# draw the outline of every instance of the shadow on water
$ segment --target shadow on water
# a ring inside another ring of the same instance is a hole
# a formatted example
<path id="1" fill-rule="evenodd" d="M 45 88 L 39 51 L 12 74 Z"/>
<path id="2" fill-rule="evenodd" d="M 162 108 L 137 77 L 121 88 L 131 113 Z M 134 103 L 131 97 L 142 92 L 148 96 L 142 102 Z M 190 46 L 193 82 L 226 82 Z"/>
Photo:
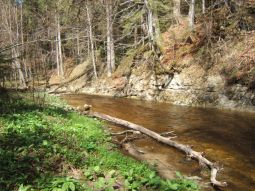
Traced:
<path id="1" fill-rule="evenodd" d="M 86 103 L 93 105 L 93 110 L 130 121 L 144 126 L 156 132 L 165 132 L 174 130 L 178 137 L 177 141 L 186 144 L 193 145 L 195 150 L 200 151 L 205 151 L 207 157 L 213 161 L 219 161 L 225 169 L 217 175 L 219 180 L 225 180 L 230 184 L 226 190 L 233 191 L 253 191 L 255 187 L 255 114 L 251 113 L 240 112 L 212 109 L 197 108 L 178 106 L 165 103 L 148 102 L 144 101 L 121 98 L 116 98 L 78 94 L 79 95 L 65 95 L 64 97 L 72 106 L 80 106 Z M 157 155 L 183 173 L 192 176 L 197 175 L 203 177 L 206 182 L 209 176 L 205 177 L 196 162 L 186 163 L 184 159 L 184 155 L 175 150 L 160 144 L 150 139 L 136 141 L 136 146 L 151 154 Z"/>

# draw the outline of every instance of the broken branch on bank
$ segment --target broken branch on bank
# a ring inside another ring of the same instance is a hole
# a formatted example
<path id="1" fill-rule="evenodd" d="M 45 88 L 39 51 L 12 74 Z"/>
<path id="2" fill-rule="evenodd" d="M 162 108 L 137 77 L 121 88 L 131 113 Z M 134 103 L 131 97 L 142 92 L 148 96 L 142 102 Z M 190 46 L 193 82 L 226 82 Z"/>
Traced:
<path id="1" fill-rule="evenodd" d="M 121 135 L 129 133 L 138 134 L 142 134 L 138 131 L 131 130 L 127 130 L 125 131 L 114 133 L 112 133 L 110 134 L 115 136 L 116 135 Z"/>
<path id="2" fill-rule="evenodd" d="M 200 165 L 207 166 L 211 171 L 211 176 L 210 180 L 213 186 L 222 187 L 226 187 L 228 183 L 217 181 L 216 178 L 217 174 L 220 169 L 218 165 L 210 161 L 203 156 L 203 153 L 199 152 L 193 150 L 190 146 L 179 143 L 175 141 L 171 140 L 171 138 L 164 137 L 159 134 L 148 129 L 142 126 L 117 118 L 107 115 L 96 112 L 92 112 L 91 111 L 90 116 L 98 118 L 119 125 L 126 127 L 135 131 L 138 131 L 160 142 L 175 148 L 183 152 L 188 156 L 191 158 L 196 159 L 199 163 Z"/>

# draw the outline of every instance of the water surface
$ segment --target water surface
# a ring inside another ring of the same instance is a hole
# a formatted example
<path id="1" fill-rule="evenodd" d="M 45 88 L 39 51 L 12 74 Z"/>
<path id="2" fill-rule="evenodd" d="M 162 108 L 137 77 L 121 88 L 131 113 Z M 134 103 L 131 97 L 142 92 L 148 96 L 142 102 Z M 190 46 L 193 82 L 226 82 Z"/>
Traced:
<path id="1" fill-rule="evenodd" d="M 85 103 L 93 105 L 93 111 L 104 113 L 116 117 L 144 126 L 156 132 L 163 132 L 174 131 L 177 136 L 176 140 L 185 144 L 192 145 L 196 151 L 205 151 L 206 157 L 213 161 L 218 161 L 223 165 L 224 169 L 218 176 L 218 180 L 226 180 L 230 186 L 224 190 L 239 191 L 251 191 L 255 190 L 255 114 L 250 113 L 200 108 L 177 106 L 165 103 L 161 103 L 122 98 L 117 98 L 98 96 L 92 95 L 77 94 L 73 95 L 67 95 L 63 96 L 72 106 L 83 106 Z M 207 175 L 198 165 L 195 161 L 188 162 L 183 154 L 173 149 L 149 139 L 136 141 L 136 146 L 142 149 L 146 152 L 165 161 L 172 167 L 189 176 L 200 176 L 209 181 Z"/>

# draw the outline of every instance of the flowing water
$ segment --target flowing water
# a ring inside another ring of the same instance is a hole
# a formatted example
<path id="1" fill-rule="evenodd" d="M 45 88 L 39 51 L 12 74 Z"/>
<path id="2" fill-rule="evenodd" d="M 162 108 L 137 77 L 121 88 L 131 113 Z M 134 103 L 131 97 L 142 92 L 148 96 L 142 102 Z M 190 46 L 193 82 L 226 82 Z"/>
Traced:
<path id="1" fill-rule="evenodd" d="M 165 132 L 174 131 L 177 136 L 176 140 L 184 144 L 193 145 L 193 149 L 197 151 L 205 151 L 206 157 L 213 161 L 218 161 L 225 168 L 217 176 L 219 180 L 226 180 L 230 186 L 223 190 L 240 191 L 251 191 L 255 190 L 255 113 L 250 113 L 211 109 L 177 106 L 165 103 L 160 103 L 121 98 L 117 98 L 79 94 L 69 95 L 62 96 L 67 100 L 70 105 L 77 106 L 83 106 L 85 103 L 93 105 L 93 111 L 101 112 L 106 114 L 133 122 L 160 133 Z M 136 146 L 143 150 L 156 160 L 156 158 L 160 159 L 168 164 L 166 167 L 177 169 L 182 173 L 189 176 L 197 176 L 204 177 L 205 181 L 209 181 L 208 173 L 203 172 L 196 161 L 187 161 L 182 153 L 174 149 L 161 144 L 149 139 L 136 141 Z"/>

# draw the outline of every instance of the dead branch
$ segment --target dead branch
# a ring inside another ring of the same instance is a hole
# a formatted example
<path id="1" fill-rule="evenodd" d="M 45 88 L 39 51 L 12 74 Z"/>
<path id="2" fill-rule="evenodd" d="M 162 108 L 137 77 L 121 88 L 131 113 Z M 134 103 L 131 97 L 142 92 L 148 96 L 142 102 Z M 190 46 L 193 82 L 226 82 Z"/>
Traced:
<path id="1" fill-rule="evenodd" d="M 127 153 L 130 153 L 135 156 L 143 154 L 145 154 L 145 152 L 136 148 L 132 143 L 129 142 L 122 145 L 122 147 L 127 151 L 129 152 Z"/>
<path id="2" fill-rule="evenodd" d="M 176 137 L 176 134 L 175 136 L 174 131 L 169 131 L 171 132 L 166 132 L 160 133 L 161 136 L 165 136 L 172 135 Z"/>
<path id="3" fill-rule="evenodd" d="M 138 134 L 142 134 L 138 131 L 128 130 L 124 131 L 115 133 L 112 133 L 110 134 L 114 136 L 121 135 L 129 133 Z"/>

